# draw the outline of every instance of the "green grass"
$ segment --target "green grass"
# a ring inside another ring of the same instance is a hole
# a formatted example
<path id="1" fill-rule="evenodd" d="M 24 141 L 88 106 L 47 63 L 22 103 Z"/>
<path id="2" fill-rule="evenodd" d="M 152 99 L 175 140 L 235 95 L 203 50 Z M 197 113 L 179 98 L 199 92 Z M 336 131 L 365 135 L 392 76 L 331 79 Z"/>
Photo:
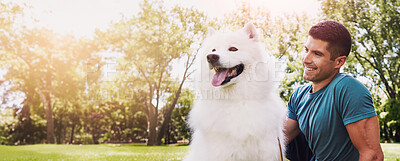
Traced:
<path id="1" fill-rule="evenodd" d="M 188 150 L 188 146 L 158 146 L 148 147 L 142 144 L 122 144 L 119 146 L 115 146 L 115 144 L 87 145 L 51 145 L 40 144 L 36 145 L 14 146 L 8 146 L 0 145 L 0 160 L 47 160 L 105 160 L 136 160 L 140 161 L 147 160 L 151 161 L 154 160 L 182 160 Z M 385 160 L 390 161 L 400 161 L 400 143 L 392 143 L 390 144 L 381 144 L 385 155 Z"/>
<path id="2" fill-rule="evenodd" d="M 115 144 L 87 145 L 50 145 L 40 144 L 38 145 L 12 146 L 6 146 L 0 145 L 0 160 L 37 160 L 90 160 L 94 161 L 103 160 L 111 161 L 122 160 L 136 160 L 140 161 L 149 160 L 182 160 L 186 153 L 188 146 L 158 146 L 148 147 L 144 145 L 132 144 L 121 144 L 121 146 L 115 146 Z"/>
<path id="3" fill-rule="evenodd" d="M 381 144 L 385 157 L 385 160 L 390 161 L 400 161 L 400 143 L 384 143 L 386 144 Z"/>

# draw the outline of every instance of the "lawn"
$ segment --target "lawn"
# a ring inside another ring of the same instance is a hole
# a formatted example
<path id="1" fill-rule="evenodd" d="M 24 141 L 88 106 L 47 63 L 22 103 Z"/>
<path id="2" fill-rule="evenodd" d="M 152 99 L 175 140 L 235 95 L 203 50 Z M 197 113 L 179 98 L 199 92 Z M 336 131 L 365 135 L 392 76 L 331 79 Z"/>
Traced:
<path id="1" fill-rule="evenodd" d="M 163 160 L 181 160 L 185 155 L 188 148 L 187 146 L 158 146 L 150 147 L 140 144 L 120 144 L 122 145 L 114 144 L 88 145 L 47 145 L 41 144 L 39 145 L 11 146 L 0 145 L 0 160 L 72 160 L 119 160 Z M 390 161 L 400 161 L 400 144 L 382 144 L 383 150 L 385 154 L 385 160 Z"/>
<path id="2" fill-rule="evenodd" d="M 39 145 L 11 146 L 6 146 L 0 145 L 0 160 L 37 160 L 90 160 L 95 161 L 102 160 L 106 161 L 119 160 L 136 160 L 141 161 L 148 160 L 152 161 L 153 160 L 182 160 L 186 153 L 188 146 L 156 146 L 150 147 L 140 144 L 120 144 L 120 146 L 117 144 L 84 145 L 51 145 L 41 144 Z"/>
<path id="3" fill-rule="evenodd" d="M 381 144 L 382 146 L 385 157 L 385 160 L 390 161 L 400 161 L 400 143 L 388 143 L 384 144 Z"/>

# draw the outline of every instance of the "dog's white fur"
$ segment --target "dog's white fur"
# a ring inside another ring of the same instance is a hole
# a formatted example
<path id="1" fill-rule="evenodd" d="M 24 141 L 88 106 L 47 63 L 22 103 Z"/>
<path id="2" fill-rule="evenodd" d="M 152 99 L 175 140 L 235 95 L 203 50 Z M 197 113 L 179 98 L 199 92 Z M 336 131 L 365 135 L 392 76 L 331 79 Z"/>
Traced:
<path id="1" fill-rule="evenodd" d="M 279 136 L 282 149 L 284 151 L 283 123 L 286 116 L 286 109 L 276 90 L 273 86 L 272 71 L 267 64 L 272 62 L 267 55 L 253 24 L 249 23 L 243 29 L 230 33 L 223 33 L 215 32 L 213 29 L 209 29 L 209 33 L 198 53 L 198 66 L 195 81 L 198 96 L 192 109 L 189 115 L 189 125 L 194 131 L 190 147 L 190 151 L 185 161 L 225 161 L 244 160 L 248 161 L 265 160 L 271 161 L 280 159 L 280 152 L 278 142 Z M 222 66 L 228 68 L 233 67 L 241 63 L 244 64 L 244 71 L 237 77 L 233 79 L 228 83 L 219 87 L 215 87 L 211 84 L 211 80 L 216 71 L 210 69 L 206 56 L 211 53 L 219 55 Z M 227 50 L 233 46 L 239 50 L 235 52 Z"/>

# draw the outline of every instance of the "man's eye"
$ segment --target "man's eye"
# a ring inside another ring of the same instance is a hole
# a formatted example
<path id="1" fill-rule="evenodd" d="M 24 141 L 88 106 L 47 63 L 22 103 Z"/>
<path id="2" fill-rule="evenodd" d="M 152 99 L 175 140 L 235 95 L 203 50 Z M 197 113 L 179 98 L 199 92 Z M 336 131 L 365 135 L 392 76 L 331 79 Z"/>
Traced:
<path id="1" fill-rule="evenodd" d="M 315 52 L 315 55 L 320 56 L 324 55 L 323 54 L 319 52 Z"/>
<path id="2" fill-rule="evenodd" d="M 237 51 L 239 50 L 235 47 L 231 47 L 227 50 L 232 51 Z"/>

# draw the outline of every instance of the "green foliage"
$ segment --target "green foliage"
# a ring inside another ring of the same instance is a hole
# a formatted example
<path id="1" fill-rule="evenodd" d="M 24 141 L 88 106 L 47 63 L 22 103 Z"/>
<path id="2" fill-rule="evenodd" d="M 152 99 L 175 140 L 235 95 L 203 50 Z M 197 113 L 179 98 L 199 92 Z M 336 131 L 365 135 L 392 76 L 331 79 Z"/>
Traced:
<path id="1" fill-rule="evenodd" d="M 189 128 L 187 122 L 188 115 L 193 105 L 194 97 L 195 97 L 193 92 L 188 89 L 184 89 L 179 99 L 178 100 L 177 106 L 174 110 L 171 117 L 172 123 L 172 129 L 174 129 L 176 140 L 190 140 L 191 138 L 191 133 Z"/>
<path id="2" fill-rule="evenodd" d="M 119 87 L 129 87 L 135 92 L 136 100 L 142 104 L 140 105 L 147 116 L 149 124 L 149 145 L 159 144 L 161 139 L 157 140 L 158 131 L 156 130 L 159 119 L 159 109 L 161 109 L 162 99 L 170 95 L 174 95 L 175 91 L 168 90 L 175 84 L 174 78 L 171 77 L 172 62 L 185 56 L 191 57 L 196 49 L 190 48 L 194 43 L 202 38 L 206 29 L 207 20 L 204 14 L 194 9 L 190 9 L 178 7 L 174 7 L 171 9 L 166 8 L 162 1 L 156 1 L 144 0 L 141 4 L 141 9 L 137 16 L 129 18 L 123 18 L 120 22 L 114 23 L 110 29 L 104 32 L 97 32 L 97 39 L 104 40 L 102 46 L 103 50 L 109 50 L 122 53 L 123 57 L 119 65 L 119 69 L 125 70 L 121 72 L 125 77 L 125 82 L 120 82 Z M 168 118 L 168 116 L 163 117 Z"/>
<path id="3" fill-rule="evenodd" d="M 23 7 L 23 6 L 15 4 L 10 2 L 5 2 L 3 1 L 1 2 L 0 3 L 0 46 L 8 46 L 9 44 L 10 39 L 12 39 L 11 35 L 13 32 L 15 25 L 14 26 L 15 20 L 15 19 L 22 15 Z"/>
<path id="4" fill-rule="evenodd" d="M 15 33 L 10 34 L 12 38 L 8 43 L 1 56 L 0 64 L 8 70 L 5 78 L 12 81 L 14 85 L 13 91 L 21 91 L 25 93 L 27 97 L 24 102 L 24 106 L 22 112 L 18 114 L 21 116 L 21 120 L 27 120 L 21 122 L 21 129 L 29 128 L 31 123 L 30 114 L 36 114 L 46 119 L 47 123 L 47 136 L 52 136 L 54 135 L 53 116 L 53 110 L 60 108 L 64 108 L 65 103 L 60 102 L 67 102 L 71 104 L 76 104 L 82 99 L 81 95 L 85 87 L 85 74 L 82 65 L 91 59 L 100 59 L 90 54 L 96 50 L 86 39 L 78 40 L 71 36 L 64 36 L 58 35 L 50 30 L 43 28 L 39 29 L 32 29 L 16 30 Z M 17 140 L 25 143 L 26 138 L 23 136 L 33 136 L 33 131 L 30 131 Z M 53 137 L 48 137 L 49 142 L 53 142 Z"/>
<path id="5" fill-rule="evenodd" d="M 0 110 L 0 144 L 13 144 L 13 142 L 9 142 L 12 140 L 12 135 L 10 135 L 10 131 L 14 130 L 13 129 L 13 125 L 15 125 L 18 120 L 14 118 L 12 114 L 14 112 L 10 109 L 5 109 L 7 110 Z"/>
<path id="6" fill-rule="evenodd" d="M 144 0 L 141 5 L 141 12 L 136 16 L 129 18 L 125 18 L 115 24 L 106 32 L 98 32 L 95 40 L 58 34 L 46 28 L 26 28 L 22 26 L 14 26 L 15 19 L 22 13 L 22 8 L 12 3 L 0 2 L 0 41 L 0 67 L 8 71 L 5 78 L 14 84 L 12 91 L 20 91 L 26 94 L 23 108 L 13 112 L 16 121 L 11 123 L 1 122 L 1 136 L 7 136 L 7 144 L 30 144 L 44 142 L 48 130 L 47 135 L 55 133 L 57 143 L 95 143 L 99 141 L 139 141 L 147 137 L 147 120 L 152 117 L 157 118 L 162 99 L 167 97 L 176 92 L 170 88 L 176 85 L 176 80 L 171 77 L 170 71 L 173 60 L 186 56 L 192 56 L 195 48 L 190 47 L 196 42 L 203 38 L 208 21 L 205 15 L 194 9 L 175 7 L 169 9 L 165 8 L 162 1 L 150 1 Z M 102 66 L 108 62 L 95 53 L 101 50 L 123 53 L 123 58 L 119 61 L 116 81 L 109 81 L 105 79 L 107 73 L 102 73 Z M 55 128 L 50 126 L 53 121 Z M 157 103 L 152 102 L 155 98 Z"/>
<path id="7" fill-rule="evenodd" d="M 91 54 L 96 51 L 96 46 L 89 41 L 83 38 L 78 40 L 72 36 L 66 35 L 59 35 L 46 28 L 37 28 L 29 29 L 22 26 L 15 26 L 6 22 L 12 22 L 22 10 L 22 8 L 11 3 L 7 4 L 1 2 L 1 21 L 5 23 L 0 26 L 0 33 L 2 38 L 0 44 L 0 66 L 7 71 L 5 78 L 14 84 L 12 91 L 20 91 L 25 93 L 26 98 L 23 103 L 24 107 L 14 114 L 19 120 L 12 132 L 16 138 L 14 138 L 14 142 L 27 143 L 38 143 L 42 142 L 42 126 L 47 127 L 47 136 L 54 135 L 54 130 L 61 136 L 64 134 L 63 127 L 66 123 L 65 118 L 68 114 L 64 108 L 72 106 L 69 104 L 79 104 L 83 98 L 82 93 L 85 87 L 85 76 L 83 65 L 90 60 L 99 60 L 98 56 Z M 60 111 L 56 115 L 55 121 L 53 118 L 53 110 Z M 53 122 L 57 123 L 58 129 L 53 128 Z M 46 118 L 45 125 L 40 123 Z M 53 142 L 52 139 L 47 138 L 48 142 Z M 71 121 L 77 124 L 77 121 Z"/>
<path id="8" fill-rule="evenodd" d="M 387 141 L 391 141 L 392 140 L 396 142 L 400 142 L 400 140 L 396 140 L 400 137 L 398 131 L 400 131 L 400 121 L 399 117 L 400 113 L 400 104 L 399 97 L 396 101 L 396 99 L 388 99 L 385 103 L 382 108 L 381 108 L 377 111 L 379 114 L 378 118 L 379 118 L 381 129 L 381 139 L 383 139 Z"/>
<path id="9" fill-rule="evenodd" d="M 42 118 L 38 118 L 37 116 L 33 116 L 29 122 L 28 127 L 24 126 L 25 120 L 19 120 L 18 118 L 14 117 L 17 110 L 11 109 L 0 109 L 0 119 L 1 117 L 0 126 L 0 144 L 11 145 L 18 145 L 30 143 L 42 143 L 46 136 L 45 134 L 46 128 Z"/>
<path id="10" fill-rule="evenodd" d="M 219 24 L 223 29 L 236 30 L 243 28 L 244 25 L 250 22 L 254 24 L 255 26 L 261 30 L 261 34 L 265 35 L 264 36 L 260 36 L 260 38 L 264 37 L 268 37 L 272 34 L 271 30 L 271 26 L 273 25 L 271 16 L 269 12 L 269 11 L 264 8 L 259 6 L 255 7 L 244 1 L 238 6 L 238 7 L 235 11 L 228 14 L 222 20 L 221 19 Z"/>
<path id="11" fill-rule="evenodd" d="M 135 113 L 134 118 L 135 118 L 134 122 L 133 135 L 135 140 L 137 141 L 141 141 L 143 139 L 147 138 L 147 117 L 145 113 L 141 111 Z"/>
<path id="12" fill-rule="evenodd" d="M 308 31 L 310 27 L 316 20 L 311 18 L 306 15 L 297 15 L 295 14 L 291 15 L 287 14 L 280 17 L 277 17 L 274 23 L 272 30 L 272 34 L 268 42 L 269 42 L 268 46 L 270 51 L 272 51 L 272 54 L 280 60 L 286 62 L 285 76 L 280 84 L 280 97 L 286 102 L 288 102 L 291 95 L 298 86 L 307 83 L 303 78 L 303 70 L 302 59 L 301 57 L 304 51 L 304 45 L 308 37 Z"/>

